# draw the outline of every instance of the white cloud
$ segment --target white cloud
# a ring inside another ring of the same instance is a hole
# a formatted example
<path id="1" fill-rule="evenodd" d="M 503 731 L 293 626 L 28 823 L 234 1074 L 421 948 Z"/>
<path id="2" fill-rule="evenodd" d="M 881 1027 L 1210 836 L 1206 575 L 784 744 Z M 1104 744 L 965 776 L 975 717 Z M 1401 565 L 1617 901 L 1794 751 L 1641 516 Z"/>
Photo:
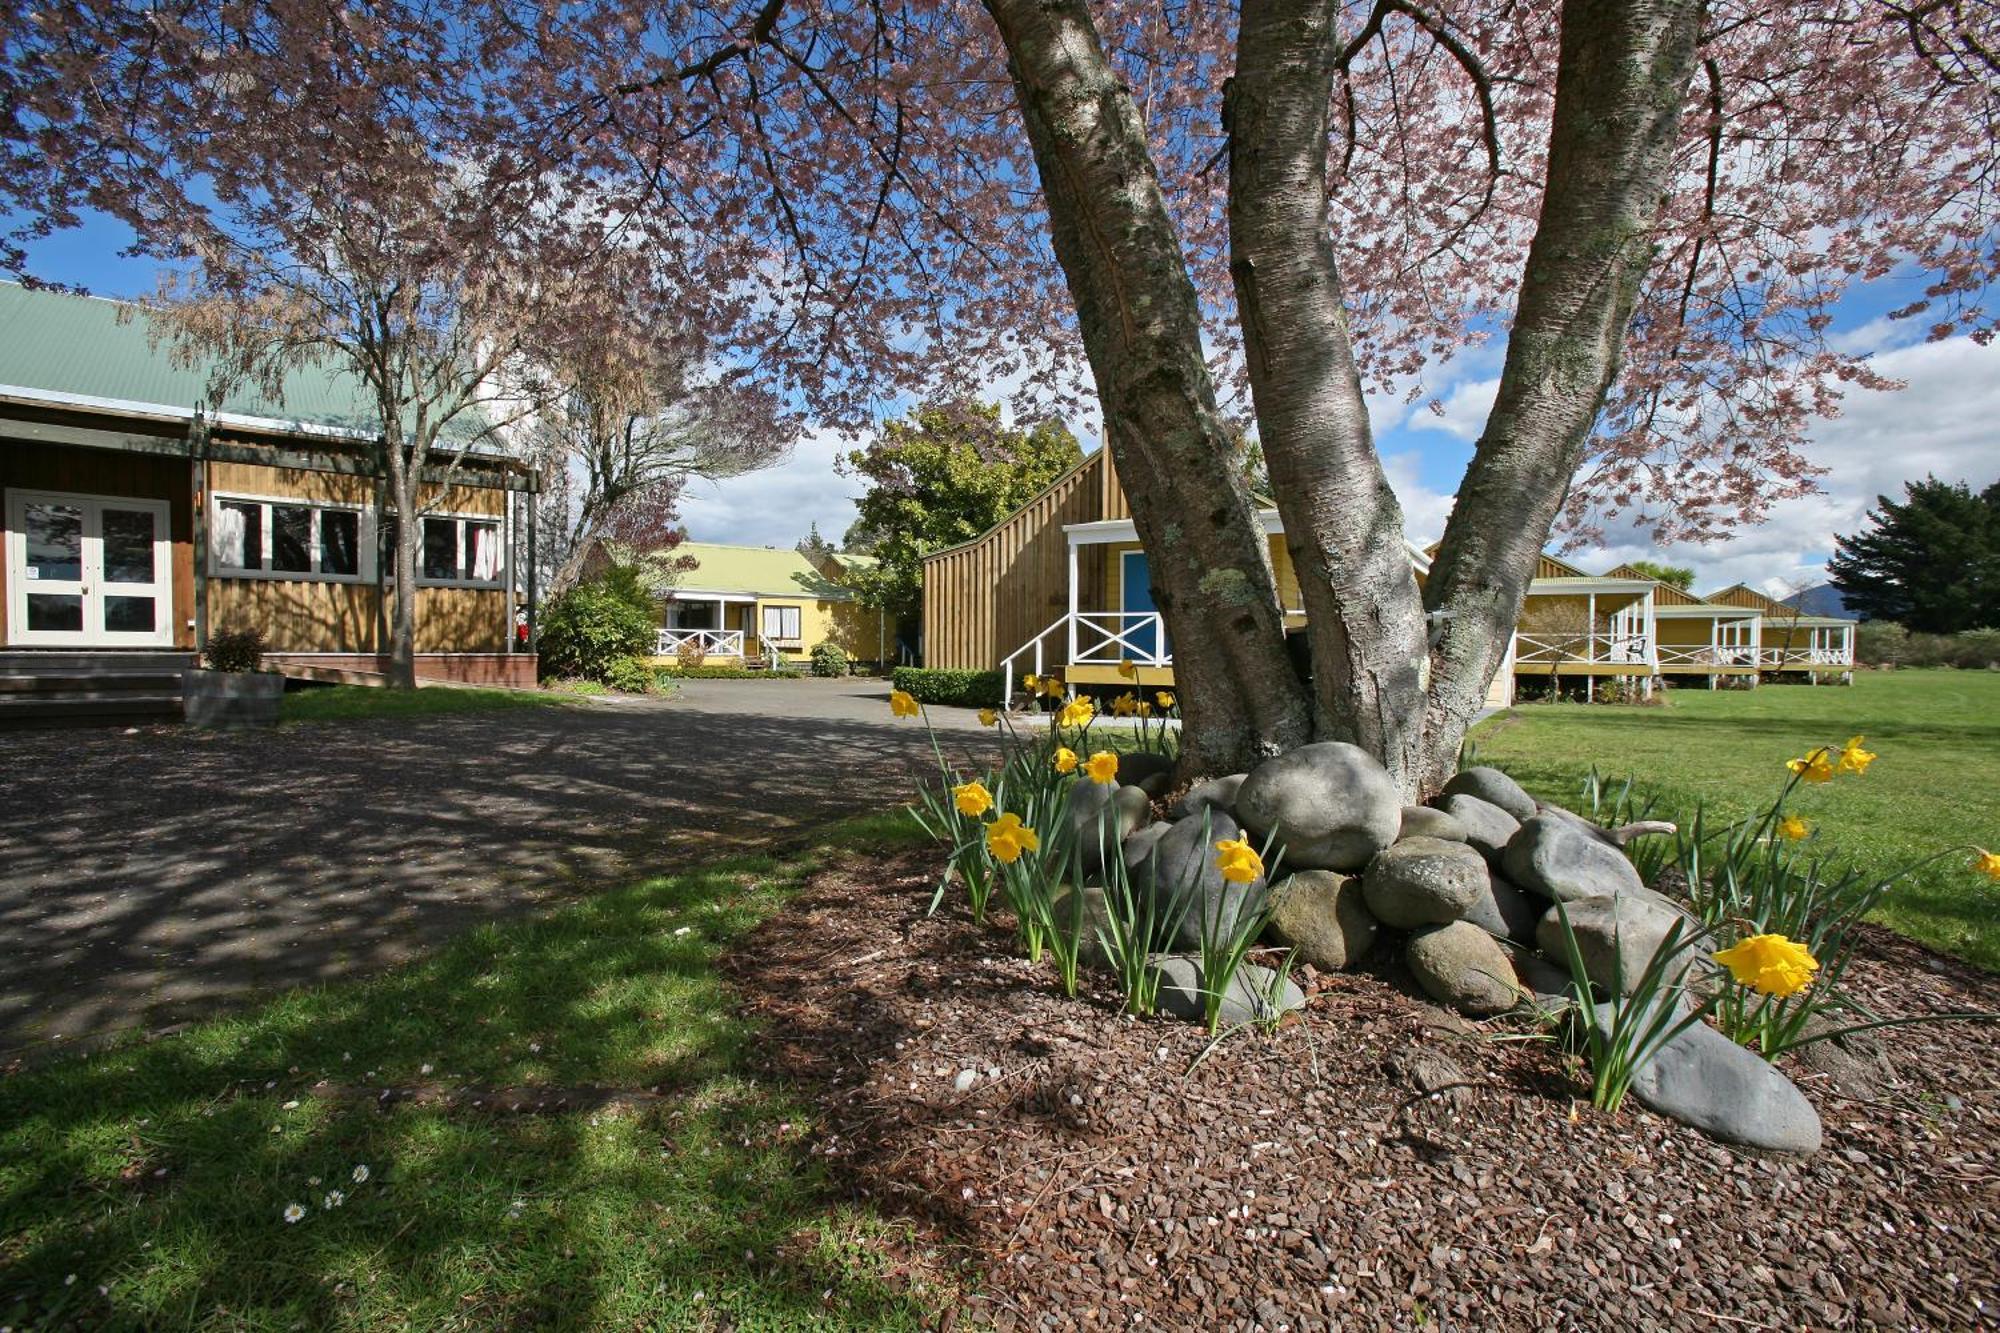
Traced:
<path id="1" fill-rule="evenodd" d="M 1404 511 L 1406 537 L 1421 548 L 1440 538 L 1455 501 L 1454 495 L 1437 491 L 1425 486 L 1420 479 L 1421 457 L 1416 451 L 1384 455 L 1383 467 Z"/>
<path id="2" fill-rule="evenodd" d="M 824 537 L 836 543 L 855 517 L 854 501 L 865 489 L 860 478 L 836 472 L 835 460 L 852 445 L 829 431 L 802 436 L 788 460 L 777 466 L 717 482 L 695 481 L 680 501 L 681 518 L 692 540 L 787 547 L 804 537 L 815 521 Z"/>
<path id="3" fill-rule="evenodd" d="M 1696 589 L 1705 591 L 1739 582 L 1781 593 L 1822 581 L 1835 536 L 1859 531 L 1878 495 L 1900 498 L 1903 482 L 1932 474 L 1945 481 L 1966 481 L 1976 490 L 2000 478 L 2000 347 L 1982 347 L 1962 337 L 1888 350 L 1871 360 L 1877 371 L 1908 384 L 1901 392 L 1849 391 L 1842 416 L 1815 424 L 1807 457 L 1829 471 L 1819 480 L 1823 493 L 1778 503 L 1767 521 L 1723 543 L 1652 549 L 1642 535 L 1577 554 L 1576 562 L 1594 570 L 1637 557 L 1661 558 L 1697 569 Z"/>
<path id="4" fill-rule="evenodd" d="M 1402 429 L 1409 432 L 1438 431 L 1468 442 L 1477 440 L 1484 429 L 1500 380 L 1496 377 L 1458 382 L 1436 400 L 1435 408 L 1428 402 L 1417 405 L 1400 423 Z"/>

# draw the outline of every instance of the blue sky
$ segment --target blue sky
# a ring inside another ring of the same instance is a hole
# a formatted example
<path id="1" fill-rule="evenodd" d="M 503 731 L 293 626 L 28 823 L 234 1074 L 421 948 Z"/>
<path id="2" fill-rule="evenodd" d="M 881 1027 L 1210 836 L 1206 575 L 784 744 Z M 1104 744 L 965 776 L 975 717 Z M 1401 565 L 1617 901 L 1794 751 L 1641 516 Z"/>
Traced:
<path id="1" fill-rule="evenodd" d="M 2000 345 L 1979 348 L 1966 337 L 1921 344 L 1921 326 L 1890 326 L 1880 316 L 1910 298 L 1907 283 L 1892 279 L 1851 294 L 1838 311 L 1832 336 L 1872 355 L 1885 373 L 1910 382 L 1899 394 L 1852 391 L 1840 417 L 1814 424 L 1811 457 L 1828 471 L 1821 494 L 1780 503 L 1767 522 L 1724 543 L 1654 551 L 1644 533 L 1613 534 L 1606 546 L 1581 551 L 1570 558 L 1594 570 L 1647 554 L 1696 567 L 1701 591 L 1743 581 L 1778 592 L 1819 581 L 1836 532 L 1853 532 L 1878 493 L 1900 494 L 1901 481 L 1931 473 L 1980 488 L 2000 478 Z M 1490 399 L 1502 349 L 1493 343 L 1442 370 L 1428 387 L 1444 411 L 1393 400 L 1371 401 L 1380 450 L 1407 511 L 1411 536 L 1422 542 L 1438 535 Z M 691 536 L 699 540 L 788 546 L 815 524 L 835 540 L 851 520 L 858 483 L 835 470 L 835 458 L 849 444 L 827 433 L 807 436 L 784 466 L 718 483 L 695 483 L 682 507 Z M 36 276 L 112 296 L 145 296 L 155 288 L 155 263 L 118 255 L 130 234 L 110 220 L 97 219 L 37 243 L 32 250 Z"/>

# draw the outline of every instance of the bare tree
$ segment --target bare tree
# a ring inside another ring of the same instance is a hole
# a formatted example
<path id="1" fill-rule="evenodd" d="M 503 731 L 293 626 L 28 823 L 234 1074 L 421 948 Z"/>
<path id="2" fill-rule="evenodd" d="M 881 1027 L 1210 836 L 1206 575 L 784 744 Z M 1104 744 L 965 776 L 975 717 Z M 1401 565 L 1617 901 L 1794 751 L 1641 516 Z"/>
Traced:
<path id="1" fill-rule="evenodd" d="M 564 386 L 534 422 L 526 441 L 544 485 L 538 512 L 542 541 L 540 557 L 546 590 L 553 596 L 576 583 L 598 545 L 609 541 L 638 556 L 667 550 L 678 541 L 678 501 L 688 480 L 731 478 L 774 465 L 789 455 L 796 434 L 774 394 L 742 371 L 720 369 L 693 338 L 642 340 L 640 357 L 598 335 L 577 347 L 559 374 Z"/>

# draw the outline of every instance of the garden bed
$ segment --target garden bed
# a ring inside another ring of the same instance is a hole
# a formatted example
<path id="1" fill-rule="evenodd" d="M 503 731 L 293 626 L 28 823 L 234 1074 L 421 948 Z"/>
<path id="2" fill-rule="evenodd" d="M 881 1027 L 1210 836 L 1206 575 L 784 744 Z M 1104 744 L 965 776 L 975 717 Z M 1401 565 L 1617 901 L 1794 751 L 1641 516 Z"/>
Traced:
<path id="1" fill-rule="evenodd" d="M 758 1058 L 817 1098 L 822 1110 L 810 1149 L 854 1197 L 915 1220 L 924 1243 L 959 1248 L 976 1278 L 966 1317 L 1005 1328 L 1050 1326 L 1317 1327 L 1331 1321 L 1476 1327 L 1967 1327 L 2000 1318 L 1992 1238 L 2000 1228 L 2000 1050 L 1993 1029 L 1947 1025 L 1894 1029 L 1892 1073 L 1837 1081 L 1789 1057 L 1784 1063 L 1824 1116 L 1826 1149 L 1810 1157 L 1764 1156 L 1724 1146 L 1631 1104 L 1615 1118 L 1593 1111 L 1582 1072 L 1519 1020 L 1472 1023 L 1410 996 L 1390 960 L 1358 972 L 1308 976 L 1309 1007 L 1270 1037 L 1241 1031 L 1214 1048 L 1197 1025 L 1119 1017 L 1116 989 L 1092 976 L 1083 1003 L 1062 998 L 1050 968 L 1015 957 L 1005 921 L 976 928 L 958 902 L 927 918 L 935 854 L 921 851 L 828 871 L 732 952 L 725 966 L 768 1034 Z M 1847 986 L 1888 1015 L 2000 1008 L 2000 980 L 1871 928 Z"/>

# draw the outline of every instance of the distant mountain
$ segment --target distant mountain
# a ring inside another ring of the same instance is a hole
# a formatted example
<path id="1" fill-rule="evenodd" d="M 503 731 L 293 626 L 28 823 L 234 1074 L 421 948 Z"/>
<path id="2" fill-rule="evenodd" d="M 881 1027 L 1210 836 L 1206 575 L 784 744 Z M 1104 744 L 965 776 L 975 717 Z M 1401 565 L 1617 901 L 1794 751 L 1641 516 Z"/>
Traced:
<path id="1" fill-rule="evenodd" d="M 1860 618 L 1847 608 L 1838 590 L 1828 583 L 1823 583 L 1802 590 L 1783 600 L 1786 605 L 1797 607 L 1803 615 Z"/>

